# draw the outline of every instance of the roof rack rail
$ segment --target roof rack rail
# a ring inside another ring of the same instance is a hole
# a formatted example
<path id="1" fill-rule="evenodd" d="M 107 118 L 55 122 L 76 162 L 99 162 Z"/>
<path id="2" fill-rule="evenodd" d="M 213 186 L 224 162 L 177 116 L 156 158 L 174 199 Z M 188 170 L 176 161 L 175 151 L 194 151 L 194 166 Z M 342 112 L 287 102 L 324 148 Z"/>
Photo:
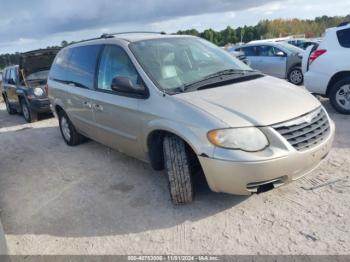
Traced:
<path id="1" fill-rule="evenodd" d="M 105 33 L 100 36 L 101 37 L 89 38 L 91 39 L 86 39 L 68 44 L 71 45 L 86 42 L 90 41 L 103 39 L 114 38 L 115 35 L 128 34 L 134 34 L 132 33 L 139 34 L 159 34 L 164 35 L 167 33 L 163 32 L 159 32 L 143 31 L 131 31 L 129 32 L 108 33 Z"/>
<path id="2" fill-rule="evenodd" d="M 130 32 L 126 32 L 110 33 L 106 33 L 101 35 L 100 38 L 112 38 L 116 35 L 129 34 L 159 34 L 163 35 L 167 34 L 164 32 L 160 32 L 146 31 L 128 31 Z"/>
<path id="3" fill-rule="evenodd" d="M 346 21 L 341 23 L 336 27 L 340 27 L 348 25 L 350 22 L 350 21 Z"/>

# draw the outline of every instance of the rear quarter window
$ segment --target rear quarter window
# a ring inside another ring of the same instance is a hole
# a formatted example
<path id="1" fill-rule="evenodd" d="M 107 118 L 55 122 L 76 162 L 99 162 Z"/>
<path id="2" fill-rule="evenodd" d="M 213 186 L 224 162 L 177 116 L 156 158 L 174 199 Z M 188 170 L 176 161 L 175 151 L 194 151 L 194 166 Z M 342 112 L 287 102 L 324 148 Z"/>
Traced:
<path id="1" fill-rule="evenodd" d="M 64 50 L 58 54 L 53 65 L 51 69 L 50 76 L 51 79 L 71 83 L 78 87 L 93 89 L 94 85 L 95 69 L 96 71 L 97 59 L 102 45 L 89 45 L 87 46 L 82 46 L 69 48 Z"/>
<path id="2" fill-rule="evenodd" d="M 346 29 L 345 29 L 337 31 L 337 34 L 338 40 L 341 46 L 346 48 L 350 48 L 350 28 Z"/>

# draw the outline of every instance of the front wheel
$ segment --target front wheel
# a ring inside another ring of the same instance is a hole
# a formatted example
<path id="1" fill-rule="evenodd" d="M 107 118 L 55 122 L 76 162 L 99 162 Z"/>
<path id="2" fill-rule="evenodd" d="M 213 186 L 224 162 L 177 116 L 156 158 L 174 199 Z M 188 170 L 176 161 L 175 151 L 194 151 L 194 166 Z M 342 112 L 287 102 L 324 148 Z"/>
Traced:
<path id="1" fill-rule="evenodd" d="M 23 116 L 26 121 L 26 122 L 31 123 L 37 121 L 37 113 L 33 112 L 30 108 L 27 102 L 23 99 L 22 98 L 20 102 L 21 104 L 21 108 Z"/>
<path id="2" fill-rule="evenodd" d="M 303 76 L 302 70 L 300 68 L 294 67 L 296 68 L 292 68 L 288 74 L 288 81 L 296 85 L 300 85 L 302 84 L 304 79 Z"/>
<path id="3" fill-rule="evenodd" d="M 163 145 L 164 156 L 165 166 L 168 178 L 170 195 L 173 203 L 178 205 L 179 204 L 186 204 L 192 202 L 194 198 L 194 192 L 191 173 L 190 162 L 189 155 L 186 149 L 186 145 L 184 141 L 177 137 L 173 135 L 169 135 L 164 138 Z"/>
<path id="4" fill-rule="evenodd" d="M 348 77 L 336 83 L 331 89 L 329 94 L 329 98 L 332 105 L 339 113 L 346 114 L 350 114 L 350 77 Z"/>

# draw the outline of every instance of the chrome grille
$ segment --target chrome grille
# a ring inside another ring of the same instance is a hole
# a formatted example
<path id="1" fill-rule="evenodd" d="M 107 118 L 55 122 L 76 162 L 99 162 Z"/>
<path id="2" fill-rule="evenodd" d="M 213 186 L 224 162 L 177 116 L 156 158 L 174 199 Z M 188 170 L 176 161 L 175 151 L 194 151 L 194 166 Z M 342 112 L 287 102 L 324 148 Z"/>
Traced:
<path id="1" fill-rule="evenodd" d="M 273 126 L 274 129 L 279 133 L 296 149 L 300 151 L 309 149 L 318 144 L 326 138 L 329 134 L 330 130 L 330 126 L 328 118 L 323 108 L 319 108 L 319 109 L 293 120 L 289 121 Z"/>

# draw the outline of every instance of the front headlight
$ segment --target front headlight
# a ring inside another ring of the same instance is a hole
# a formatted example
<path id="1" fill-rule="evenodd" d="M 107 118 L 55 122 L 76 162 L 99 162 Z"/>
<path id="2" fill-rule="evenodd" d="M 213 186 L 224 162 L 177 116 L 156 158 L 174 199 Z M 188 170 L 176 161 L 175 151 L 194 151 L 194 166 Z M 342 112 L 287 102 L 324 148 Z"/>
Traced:
<path id="1" fill-rule="evenodd" d="M 43 89 L 42 89 L 38 87 L 36 88 L 34 88 L 34 95 L 39 97 L 43 95 L 44 93 Z"/>
<path id="2" fill-rule="evenodd" d="M 210 142 L 216 146 L 229 149 L 237 149 L 245 151 L 252 152 L 260 151 L 266 148 L 269 144 L 268 140 L 262 131 L 255 127 L 247 127 L 245 128 L 239 128 L 221 129 L 210 131 L 207 136 Z"/>

